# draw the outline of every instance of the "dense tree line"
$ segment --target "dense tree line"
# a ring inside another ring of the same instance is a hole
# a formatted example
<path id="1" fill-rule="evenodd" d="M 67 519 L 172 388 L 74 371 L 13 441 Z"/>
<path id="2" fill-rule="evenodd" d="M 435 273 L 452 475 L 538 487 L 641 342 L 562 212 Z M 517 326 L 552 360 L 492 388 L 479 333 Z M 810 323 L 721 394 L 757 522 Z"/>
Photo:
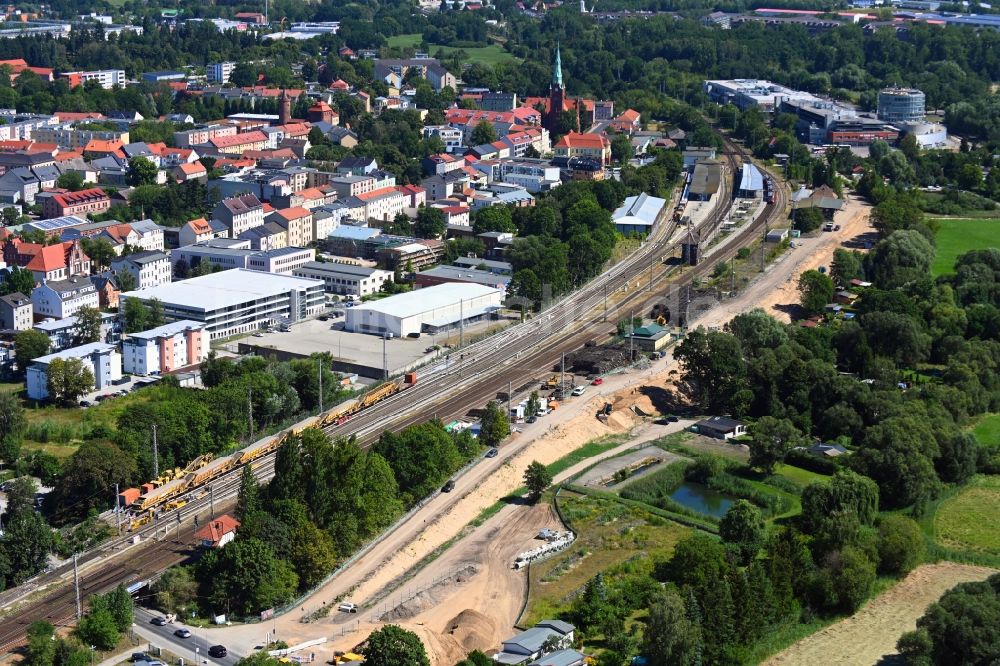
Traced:
<path id="1" fill-rule="evenodd" d="M 353 438 L 332 440 L 318 429 L 308 429 L 286 441 L 276 454 L 274 478 L 262 489 L 248 466 L 243 471 L 235 515 L 241 522 L 235 541 L 221 549 L 209 551 L 192 568 L 175 568 L 159 582 L 155 590 L 157 602 L 165 611 L 186 612 L 195 609 L 246 616 L 286 603 L 296 595 L 317 585 L 344 559 L 399 518 L 404 509 L 436 489 L 441 482 L 479 451 L 479 446 L 467 433 L 452 435 L 438 421 L 384 434 L 374 449 L 363 450 Z"/>

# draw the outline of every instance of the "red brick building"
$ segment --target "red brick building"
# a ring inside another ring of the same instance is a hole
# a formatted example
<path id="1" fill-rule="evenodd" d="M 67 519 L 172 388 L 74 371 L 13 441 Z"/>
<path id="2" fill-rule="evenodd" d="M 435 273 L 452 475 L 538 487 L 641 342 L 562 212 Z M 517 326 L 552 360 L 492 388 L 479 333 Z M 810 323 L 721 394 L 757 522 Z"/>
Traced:
<path id="1" fill-rule="evenodd" d="M 71 215 L 85 216 L 90 213 L 101 213 L 109 209 L 111 205 L 110 197 L 100 188 L 91 188 L 73 192 L 68 192 L 57 194 L 47 198 L 43 204 L 43 214 L 45 218 L 53 218 Z"/>

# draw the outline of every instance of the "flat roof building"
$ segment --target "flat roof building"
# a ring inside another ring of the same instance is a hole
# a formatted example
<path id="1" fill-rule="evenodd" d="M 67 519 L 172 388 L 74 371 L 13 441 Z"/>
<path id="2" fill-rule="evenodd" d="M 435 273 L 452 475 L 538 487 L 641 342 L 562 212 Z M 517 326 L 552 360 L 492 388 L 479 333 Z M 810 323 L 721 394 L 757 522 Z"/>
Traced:
<path id="1" fill-rule="evenodd" d="M 67 360 L 78 359 L 93 373 L 95 389 L 102 389 L 121 377 L 121 358 L 114 345 L 99 342 L 95 342 L 68 349 L 34 359 L 28 364 L 26 376 L 27 397 L 36 400 L 42 400 L 48 398 L 47 374 L 50 363 L 57 359 Z"/>
<path id="2" fill-rule="evenodd" d="M 906 88 L 888 88 L 880 91 L 878 95 L 878 101 L 877 114 L 879 119 L 891 123 L 919 123 L 925 120 L 925 94 L 918 89 Z"/>
<path id="3" fill-rule="evenodd" d="M 505 291 L 511 277 L 499 275 L 490 271 L 457 266 L 444 266 L 436 267 L 423 271 L 417 272 L 414 277 L 416 283 L 419 287 L 424 288 L 447 283 L 471 283 L 484 285 Z"/>
<path id="4" fill-rule="evenodd" d="M 176 369 L 200 364 L 207 358 L 209 350 L 208 341 L 204 335 L 205 323 L 189 320 L 180 320 L 149 330 L 128 335 L 122 342 L 122 358 L 125 372 L 137 375 L 146 375 L 170 372 Z"/>
<path id="5" fill-rule="evenodd" d="M 500 309 L 503 299 L 503 292 L 497 289 L 477 284 L 463 283 L 448 283 L 425 288 L 412 292 L 400 294 L 347 309 L 346 314 L 345 330 L 352 332 L 383 334 L 390 334 L 397 337 L 454 328 L 462 323 L 484 319 Z"/>
<path id="6" fill-rule="evenodd" d="M 753 107 L 759 108 L 763 111 L 768 113 L 777 110 L 783 100 L 794 100 L 816 102 L 821 100 L 811 93 L 795 90 L 766 80 L 748 79 L 736 79 L 732 80 L 705 80 L 702 87 L 711 101 L 721 104 L 731 103 L 743 110 Z"/>
<path id="7" fill-rule="evenodd" d="M 722 165 L 718 160 L 704 159 L 697 162 L 694 169 L 689 190 L 689 198 L 694 201 L 709 201 L 720 190 L 722 175 Z"/>
<path id="8" fill-rule="evenodd" d="M 212 340 L 240 333 L 247 333 L 278 323 L 293 323 L 320 311 L 324 304 L 324 287 L 322 281 L 238 268 L 145 289 L 123 293 L 120 298 L 120 307 L 124 310 L 127 299 L 136 298 L 147 303 L 153 298 L 161 300 L 166 318 L 171 321 L 188 320 L 204 323 Z"/>
<path id="9" fill-rule="evenodd" d="M 380 291 L 385 283 L 393 281 L 393 272 L 380 269 L 351 264 L 311 261 L 292 272 L 294 276 L 324 281 L 326 292 L 343 295 L 350 295 L 360 297 L 367 296 Z"/>
<path id="10" fill-rule="evenodd" d="M 754 198 L 758 193 L 762 193 L 764 188 L 764 177 L 760 169 L 750 162 L 745 162 L 742 166 L 740 183 L 738 191 L 738 196 L 746 198 Z"/>

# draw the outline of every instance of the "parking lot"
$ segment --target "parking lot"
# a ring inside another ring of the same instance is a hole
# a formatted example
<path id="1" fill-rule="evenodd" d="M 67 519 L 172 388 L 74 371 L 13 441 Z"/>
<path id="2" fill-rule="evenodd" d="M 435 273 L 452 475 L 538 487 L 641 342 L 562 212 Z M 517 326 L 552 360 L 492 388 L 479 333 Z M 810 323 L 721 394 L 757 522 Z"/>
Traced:
<path id="1" fill-rule="evenodd" d="M 158 379 L 154 378 L 137 376 L 122 377 L 127 380 L 120 384 L 112 384 L 102 389 L 89 392 L 80 398 L 80 407 L 92 406 L 104 400 L 123 395 L 129 393 L 138 388 L 155 383 Z"/>

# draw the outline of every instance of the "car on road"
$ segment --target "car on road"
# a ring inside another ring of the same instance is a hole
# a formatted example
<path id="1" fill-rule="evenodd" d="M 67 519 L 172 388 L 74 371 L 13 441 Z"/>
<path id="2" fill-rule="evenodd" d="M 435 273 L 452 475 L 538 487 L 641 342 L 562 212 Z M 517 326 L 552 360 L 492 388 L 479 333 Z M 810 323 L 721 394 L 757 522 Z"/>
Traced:
<path id="1" fill-rule="evenodd" d="M 834 227 L 833 223 L 826 223 L 823 227 L 823 231 L 828 232 L 834 231 Z"/>
<path id="2" fill-rule="evenodd" d="M 442 492 L 446 493 L 451 492 L 455 488 L 455 484 L 454 480 L 448 480 L 442 488 Z"/>
<path id="3" fill-rule="evenodd" d="M 227 656 L 228 652 L 226 647 L 222 645 L 214 645 L 208 648 L 208 652 L 209 656 L 216 658 L 222 658 Z"/>
<path id="4" fill-rule="evenodd" d="M 131 658 L 131 662 L 145 661 L 149 662 L 150 658 L 146 653 L 140 652 L 132 653 Z"/>
<path id="5" fill-rule="evenodd" d="M 358 608 L 357 604 L 350 602 L 342 602 L 338 607 L 338 611 L 348 613 L 358 613 Z"/>
<path id="6" fill-rule="evenodd" d="M 493 458 L 497 457 L 498 453 L 498 449 L 494 447 L 489 449 L 485 455 L 486 458 Z"/>
<path id="7" fill-rule="evenodd" d="M 174 633 L 174 635 L 180 638 L 185 639 L 191 637 L 192 633 L 189 629 L 185 628 L 178 628 Z"/>
<path id="8" fill-rule="evenodd" d="M 586 387 L 581 385 L 580 385 L 573 388 L 572 393 L 573 396 L 583 396 L 586 391 Z"/>
<path id="9" fill-rule="evenodd" d="M 167 623 L 167 618 L 160 616 L 158 616 L 151 619 L 151 624 L 158 626 L 165 626 Z"/>
<path id="10" fill-rule="evenodd" d="M 532 415 L 526 419 L 526 422 L 530 424 L 530 423 L 534 423 L 538 420 L 538 416 L 536 415 Z"/>
<path id="11" fill-rule="evenodd" d="M 595 377 L 591 383 L 594 386 L 598 386 L 602 384 L 603 384 L 603 378 L 599 377 Z"/>

